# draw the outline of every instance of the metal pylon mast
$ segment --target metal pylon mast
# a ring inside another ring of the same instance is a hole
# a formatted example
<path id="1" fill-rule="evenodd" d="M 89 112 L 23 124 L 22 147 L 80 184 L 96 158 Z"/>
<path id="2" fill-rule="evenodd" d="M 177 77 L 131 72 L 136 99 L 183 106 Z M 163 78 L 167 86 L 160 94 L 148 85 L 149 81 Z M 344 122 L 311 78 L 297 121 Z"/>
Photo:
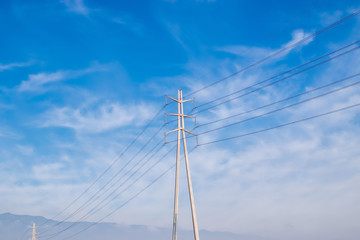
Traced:
<path id="1" fill-rule="evenodd" d="M 173 98 L 169 96 L 165 97 L 169 98 L 178 103 L 178 113 L 166 113 L 166 115 L 170 115 L 177 116 L 178 124 L 178 128 L 165 133 L 165 142 L 166 140 L 166 134 L 177 131 L 177 147 L 176 162 L 175 185 L 174 204 L 173 227 L 173 233 L 172 240 L 177 240 L 177 229 L 178 207 L 179 185 L 180 146 L 181 142 L 180 141 L 182 135 L 183 144 L 187 177 L 188 186 L 192 217 L 194 236 L 195 240 L 199 240 L 198 228 L 195 210 L 195 206 L 192 187 L 191 177 L 189 164 L 187 147 L 186 142 L 186 136 L 185 132 L 189 133 L 195 136 L 197 136 L 189 131 L 185 129 L 184 120 L 185 117 L 195 118 L 194 116 L 184 115 L 183 103 L 190 101 L 194 101 L 194 99 L 183 100 L 182 90 L 178 90 L 178 99 Z"/>
<path id="2" fill-rule="evenodd" d="M 32 230 L 32 236 L 31 240 L 36 240 L 36 228 L 35 223 L 33 223 Z"/>

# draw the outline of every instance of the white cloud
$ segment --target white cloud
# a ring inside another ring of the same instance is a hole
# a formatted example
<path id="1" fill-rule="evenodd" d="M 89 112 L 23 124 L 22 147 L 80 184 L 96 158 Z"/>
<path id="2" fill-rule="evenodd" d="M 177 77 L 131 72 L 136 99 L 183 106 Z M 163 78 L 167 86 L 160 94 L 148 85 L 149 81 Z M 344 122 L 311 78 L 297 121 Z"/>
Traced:
<path id="1" fill-rule="evenodd" d="M 292 32 L 292 40 L 282 46 L 281 48 L 285 48 L 288 50 L 285 52 L 289 52 L 289 51 L 294 48 L 298 48 L 309 44 L 309 43 L 313 41 L 314 37 L 310 35 L 312 35 L 312 33 L 307 33 L 303 31 L 305 30 L 299 29 Z M 281 49 L 277 50 L 278 51 Z"/>
<path id="2" fill-rule="evenodd" d="M 22 67 L 26 67 L 31 65 L 34 63 L 31 61 L 27 62 L 19 62 L 7 64 L 0 64 L 0 72 L 7 70 L 11 70 L 15 68 Z"/>
<path id="3" fill-rule="evenodd" d="M 278 59 L 282 58 L 288 54 L 292 49 L 298 49 L 312 42 L 314 38 L 310 37 L 312 33 L 308 33 L 301 29 L 297 29 L 292 32 L 292 39 L 288 42 L 282 45 L 280 48 L 276 49 L 258 47 L 250 46 L 243 46 L 239 45 L 220 47 L 215 50 L 229 53 L 243 57 L 249 60 L 259 60 L 272 54 L 279 52 L 279 54 L 271 59 Z"/>
<path id="4" fill-rule="evenodd" d="M 102 71 L 106 71 L 107 67 L 103 65 L 96 64 L 88 68 L 80 70 L 61 70 L 51 73 L 46 73 L 30 74 L 28 79 L 21 82 L 17 89 L 20 92 L 37 92 L 46 91 L 46 86 L 52 83 L 73 79 L 92 73 Z"/>
<path id="5" fill-rule="evenodd" d="M 83 2 L 83 0 L 60 0 L 60 2 L 64 3 L 68 9 L 68 10 L 79 14 L 86 15 L 89 13 L 89 9 L 87 8 Z"/>
<path id="6" fill-rule="evenodd" d="M 174 39 L 175 40 L 186 50 L 188 50 L 188 48 L 184 41 L 183 42 L 182 36 L 182 32 L 180 26 L 178 24 L 170 23 L 172 22 L 167 22 L 166 21 L 165 26 L 170 34 Z"/>
<path id="7" fill-rule="evenodd" d="M 126 105 L 118 103 L 108 103 L 93 107 L 89 106 L 85 106 L 78 108 L 74 108 L 66 107 L 53 109 L 45 113 L 43 122 L 40 125 L 44 127 L 56 126 L 74 128 L 76 131 L 92 133 L 97 133 L 120 127 L 131 125 L 137 126 L 147 121 L 153 114 L 153 107 L 148 104 Z"/>
<path id="8" fill-rule="evenodd" d="M 58 180 L 71 177 L 68 175 L 64 176 L 64 170 L 65 166 L 63 164 L 59 163 L 52 163 L 48 164 L 38 165 L 32 167 L 32 172 L 33 170 L 32 177 L 34 179 L 43 182 L 47 182 L 51 180 Z"/>
<path id="9" fill-rule="evenodd" d="M 320 15 L 321 20 L 321 24 L 324 26 L 327 26 L 337 21 L 342 17 L 343 13 L 343 12 L 338 10 L 331 13 L 329 12 L 324 13 Z"/>
<path id="10" fill-rule="evenodd" d="M 34 152 L 34 148 L 32 146 L 22 145 L 16 145 L 17 148 L 20 153 L 26 156 L 29 156 L 33 154 Z"/>
<path id="11" fill-rule="evenodd" d="M 24 137 L 20 134 L 10 129 L 6 128 L 3 126 L 1 126 L 0 129 L 0 137 L 4 137 L 6 138 L 18 140 L 23 138 Z"/>

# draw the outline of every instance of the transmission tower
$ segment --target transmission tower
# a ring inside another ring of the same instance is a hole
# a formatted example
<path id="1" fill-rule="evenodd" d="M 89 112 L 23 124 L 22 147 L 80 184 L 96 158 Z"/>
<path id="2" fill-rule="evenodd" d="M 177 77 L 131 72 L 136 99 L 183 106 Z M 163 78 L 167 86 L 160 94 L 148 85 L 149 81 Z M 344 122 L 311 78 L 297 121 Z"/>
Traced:
<path id="1" fill-rule="evenodd" d="M 36 237 L 36 228 L 35 223 L 33 223 L 32 230 L 32 236 L 31 240 L 37 240 Z"/>
<path id="2" fill-rule="evenodd" d="M 195 240 L 199 240 L 198 228 L 197 223 L 195 210 L 195 206 L 192 187 L 190 169 L 189 164 L 187 147 L 186 142 L 186 136 L 185 132 L 197 136 L 195 134 L 185 129 L 184 121 L 184 117 L 195 118 L 194 116 L 184 115 L 183 107 L 183 103 L 190 101 L 194 101 L 194 99 L 183 100 L 182 90 L 178 90 L 178 99 L 173 98 L 169 96 L 165 96 L 178 103 L 178 113 L 165 113 L 165 118 L 167 114 L 168 115 L 177 116 L 177 121 L 178 125 L 177 129 L 175 129 L 165 133 L 165 143 L 166 141 L 166 134 L 173 132 L 177 132 L 177 147 L 176 162 L 175 185 L 174 203 L 173 226 L 173 233 L 172 240 L 177 240 L 177 229 L 178 207 L 179 184 L 180 146 L 180 140 L 182 135 L 183 144 L 187 177 L 188 186 L 190 201 L 192 217 L 194 236 Z"/>

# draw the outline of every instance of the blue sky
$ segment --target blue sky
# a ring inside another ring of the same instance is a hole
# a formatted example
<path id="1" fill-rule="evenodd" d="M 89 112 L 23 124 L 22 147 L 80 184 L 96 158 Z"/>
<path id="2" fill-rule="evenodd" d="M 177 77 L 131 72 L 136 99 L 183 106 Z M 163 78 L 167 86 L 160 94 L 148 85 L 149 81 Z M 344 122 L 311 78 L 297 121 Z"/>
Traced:
<path id="1" fill-rule="evenodd" d="M 313 33 L 358 10 L 360 6 L 357 1 L 254 1 L 217 0 L 89 1 L 77 0 L 45 1 L 4 1 L 0 5 L 0 212 L 40 215 L 50 218 L 60 211 L 100 175 L 140 132 L 164 104 L 164 95 L 176 96 L 178 88 L 186 95 L 239 70 L 302 39 L 306 40 L 259 65 L 193 95 L 199 105 L 233 92 L 314 59 L 360 39 L 360 17 L 356 16 L 341 24 L 312 38 Z M 198 214 L 199 228 L 257 236 L 267 239 L 301 239 L 338 238 L 355 239 L 360 233 L 359 182 L 359 107 L 288 127 L 225 142 L 197 147 L 190 156 Z M 319 87 L 325 84 L 359 73 L 359 50 L 354 50 L 322 65 L 252 94 L 197 114 L 199 124 L 219 119 Z M 258 130 L 360 103 L 359 85 L 355 85 L 325 97 L 286 109 L 272 115 L 199 136 L 199 142 L 203 143 Z M 105 220 L 126 224 L 144 224 L 156 227 L 171 227 L 173 196 L 173 174 L 168 173 L 140 196 Z M 169 105 L 148 129 L 84 198 L 57 219 L 63 218 L 105 184 L 148 140 L 163 125 L 163 113 L 176 111 L 176 105 Z M 117 199 L 86 220 L 96 221 L 117 207 L 171 166 L 174 161 L 175 152 L 157 165 Z M 359 77 L 354 77 L 338 84 L 249 114 L 253 116 L 359 81 Z M 191 228 L 184 171 L 182 174 L 179 224 L 181 228 Z M 173 127 L 170 123 L 134 159 L 134 163 L 146 158 L 145 154 L 163 138 L 163 133 Z M 246 115 L 194 129 L 198 133 L 244 119 Z M 138 173 L 143 172 L 164 153 L 171 149 L 171 143 L 162 148 Z M 194 139 L 189 139 L 189 148 L 194 147 Z M 186 125 L 193 129 L 193 123 L 189 120 Z M 80 214 L 70 219 L 76 222 Z M 192 110 L 190 102 L 185 111 Z"/>

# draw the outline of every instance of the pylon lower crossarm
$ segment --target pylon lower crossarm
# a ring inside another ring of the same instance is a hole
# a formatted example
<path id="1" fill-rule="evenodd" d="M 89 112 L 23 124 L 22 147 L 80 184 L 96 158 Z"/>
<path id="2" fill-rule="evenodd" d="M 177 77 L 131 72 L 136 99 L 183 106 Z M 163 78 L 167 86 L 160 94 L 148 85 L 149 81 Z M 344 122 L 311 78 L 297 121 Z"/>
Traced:
<path id="1" fill-rule="evenodd" d="M 166 115 L 179 116 L 187 117 L 192 118 L 197 118 L 194 116 L 186 115 L 182 114 L 170 113 L 165 113 Z"/>
<path id="2" fill-rule="evenodd" d="M 181 130 L 181 128 L 179 129 L 180 128 L 176 129 L 166 132 L 165 135 L 166 135 L 173 132 Z"/>
<path id="3" fill-rule="evenodd" d="M 192 97 L 191 99 L 183 100 L 182 99 L 182 103 L 188 102 L 189 101 L 193 101 L 194 99 Z"/>
<path id="4" fill-rule="evenodd" d="M 192 136 L 197 136 L 197 135 L 185 129 L 181 129 L 188 133 L 194 135 Z"/>

